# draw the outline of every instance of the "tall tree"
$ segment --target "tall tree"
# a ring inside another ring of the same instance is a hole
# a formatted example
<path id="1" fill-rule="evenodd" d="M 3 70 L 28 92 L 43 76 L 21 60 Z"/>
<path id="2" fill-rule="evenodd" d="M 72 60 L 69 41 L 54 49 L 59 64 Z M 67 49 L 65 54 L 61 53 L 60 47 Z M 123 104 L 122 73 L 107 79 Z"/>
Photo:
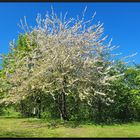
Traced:
<path id="1" fill-rule="evenodd" d="M 8 82 L 12 85 L 8 92 L 9 98 L 4 99 L 3 101 L 9 101 L 16 102 L 21 100 L 32 94 L 40 96 L 42 93 L 52 96 L 58 107 L 61 119 L 68 120 L 67 109 L 67 97 L 70 95 L 74 97 L 74 98 L 78 97 L 82 100 L 86 98 L 88 103 L 95 101 L 93 99 L 97 97 L 98 103 L 98 110 L 101 111 L 100 100 L 108 101 L 110 98 L 107 91 L 109 86 L 109 81 L 115 80 L 118 75 L 114 75 L 108 74 L 113 64 L 112 60 L 107 58 L 110 56 L 111 44 L 105 45 L 104 43 L 107 37 L 103 37 L 103 28 L 101 23 L 93 24 L 94 15 L 91 20 L 85 21 L 84 16 L 85 10 L 81 19 L 77 18 L 76 20 L 72 18 L 68 20 L 66 19 L 66 15 L 58 17 L 53 10 L 51 14 L 47 13 L 45 19 L 42 19 L 40 14 L 37 17 L 37 26 L 33 28 L 23 36 L 21 36 L 18 42 L 12 49 L 11 56 L 8 56 L 8 62 L 5 69 L 6 72 L 5 77 Z"/>

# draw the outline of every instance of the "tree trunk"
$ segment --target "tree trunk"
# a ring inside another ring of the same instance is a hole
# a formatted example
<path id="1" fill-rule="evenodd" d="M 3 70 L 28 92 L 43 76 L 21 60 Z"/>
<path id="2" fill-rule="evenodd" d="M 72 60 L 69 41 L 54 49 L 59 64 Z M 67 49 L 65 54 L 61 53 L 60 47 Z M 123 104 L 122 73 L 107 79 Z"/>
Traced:
<path id="1" fill-rule="evenodd" d="M 66 108 L 66 96 L 64 92 L 62 92 L 58 97 L 58 106 L 60 114 L 61 121 L 62 120 L 68 120 Z"/>
<path id="2" fill-rule="evenodd" d="M 102 103 L 100 99 L 98 99 L 97 107 L 98 111 L 98 115 L 97 122 L 99 123 L 103 121 L 102 118 Z"/>
<path id="3" fill-rule="evenodd" d="M 22 99 L 20 102 L 21 109 L 21 113 L 24 117 L 25 114 L 24 109 L 24 105 Z"/>
<path id="4" fill-rule="evenodd" d="M 40 118 L 41 118 L 41 103 L 39 103 L 38 106 L 38 110 L 37 117 Z"/>
<path id="5" fill-rule="evenodd" d="M 68 120 L 67 116 L 66 107 L 66 96 L 64 92 L 62 92 L 62 116 L 64 120 Z"/>
<path id="6" fill-rule="evenodd" d="M 41 101 L 40 97 L 36 99 L 38 100 L 36 101 L 37 103 L 37 117 L 40 118 L 41 118 Z"/>

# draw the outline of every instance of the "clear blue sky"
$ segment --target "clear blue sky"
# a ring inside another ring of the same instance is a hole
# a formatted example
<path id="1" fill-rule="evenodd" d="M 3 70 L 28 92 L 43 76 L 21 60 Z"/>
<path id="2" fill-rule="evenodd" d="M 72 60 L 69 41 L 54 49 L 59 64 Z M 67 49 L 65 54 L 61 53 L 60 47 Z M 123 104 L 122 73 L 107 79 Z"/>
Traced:
<path id="1" fill-rule="evenodd" d="M 21 3 L 23 2 L 18 3 L 12 2 L 14 3 L 2 3 L 1 1 L 0 6 L 0 53 L 7 53 L 9 48 L 9 42 L 15 38 L 16 39 L 18 35 L 18 31 L 20 31 L 19 27 L 16 25 L 20 22 L 20 18 L 27 17 L 27 21 L 29 25 L 35 25 L 35 20 L 37 13 L 42 13 L 40 14 L 45 15 L 46 11 L 51 11 L 51 7 L 52 5 L 55 11 L 55 12 L 60 13 L 60 12 L 64 13 L 68 10 L 68 17 L 76 17 L 76 15 L 80 15 L 83 11 L 86 5 L 87 7 L 86 18 L 89 19 L 96 10 L 96 13 L 95 22 L 99 21 L 103 23 L 104 23 L 105 33 L 107 36 L 108 34 L 110 38 L 113 38 L 113 45 L 118 45 L 121 47 L 115 51 L 120 52 L 122 52 L 124 57 L 125 56 L 136 52 L 138 52 L 139 54 L 135 57 L 136 63 L 140 63 L 140 7 L 140 3 L 128 3 L 130 2 L 125 3 L 121 2 L 121 3 L 110 2 L 88 3 L 77 2 L 77 3 L 72 2 L 68 3 L 68 2 L 63 3 L 61 2 L 57 3 L 57 2 L 52 3 L 48 2 L 44 3 L 45 2 L 39 3 Z"/>

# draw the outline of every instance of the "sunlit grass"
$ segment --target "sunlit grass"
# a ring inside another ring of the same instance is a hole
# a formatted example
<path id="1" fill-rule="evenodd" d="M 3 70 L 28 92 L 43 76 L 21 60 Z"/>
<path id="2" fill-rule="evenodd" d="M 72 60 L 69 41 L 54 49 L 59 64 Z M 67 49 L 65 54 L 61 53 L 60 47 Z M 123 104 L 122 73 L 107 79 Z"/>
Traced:
<path id="1" fill-rule="evenodd" d="M 97 125 L 80 125 L 76 127 L 72 127 L 71 125 L 60 125 L 60 124 L 55 127 L 48 127 L 49 122 L 31 118 L 22 119 L 18 118 L 0 118 L 0 137 L 18 137 L 20 138 L 25 137 L 23 138 L 32 137 L 140 137 L 140 123 L 133 123 L 118 125 L 109 125 L 111 126 L 103 125 L 105 126 Z"/>

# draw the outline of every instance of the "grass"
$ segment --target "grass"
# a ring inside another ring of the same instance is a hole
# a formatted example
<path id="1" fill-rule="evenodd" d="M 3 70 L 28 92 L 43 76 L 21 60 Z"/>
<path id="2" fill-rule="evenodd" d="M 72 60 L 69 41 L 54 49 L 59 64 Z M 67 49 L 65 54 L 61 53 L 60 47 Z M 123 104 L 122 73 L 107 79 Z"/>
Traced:
<path id="1" fill-rule="evenodd" d="M 140 137 L 140 123 L 138 122 L 131 123 L 119 125 L 118 124 L 114 125 L 108 125 L 110 126 L 104 125 L 105 126 L 90 124 L 86 124 L 80 125 L 76 127 L 73 127 L 73 125 L 67 124 L 68 125 L 63 125 L 59 123 L 58 124 L 56 127 L 49 127 L 50 122 L 48 121 L 44 121 L 39 119 L 33 118 L 7 118 L 1 117 L 0 120 L 0 138 L 4 137 L 6 138 L 10 137 L 16 138 L 16 137 L 20 138 L 24 138 L 47 137 Z"/>

